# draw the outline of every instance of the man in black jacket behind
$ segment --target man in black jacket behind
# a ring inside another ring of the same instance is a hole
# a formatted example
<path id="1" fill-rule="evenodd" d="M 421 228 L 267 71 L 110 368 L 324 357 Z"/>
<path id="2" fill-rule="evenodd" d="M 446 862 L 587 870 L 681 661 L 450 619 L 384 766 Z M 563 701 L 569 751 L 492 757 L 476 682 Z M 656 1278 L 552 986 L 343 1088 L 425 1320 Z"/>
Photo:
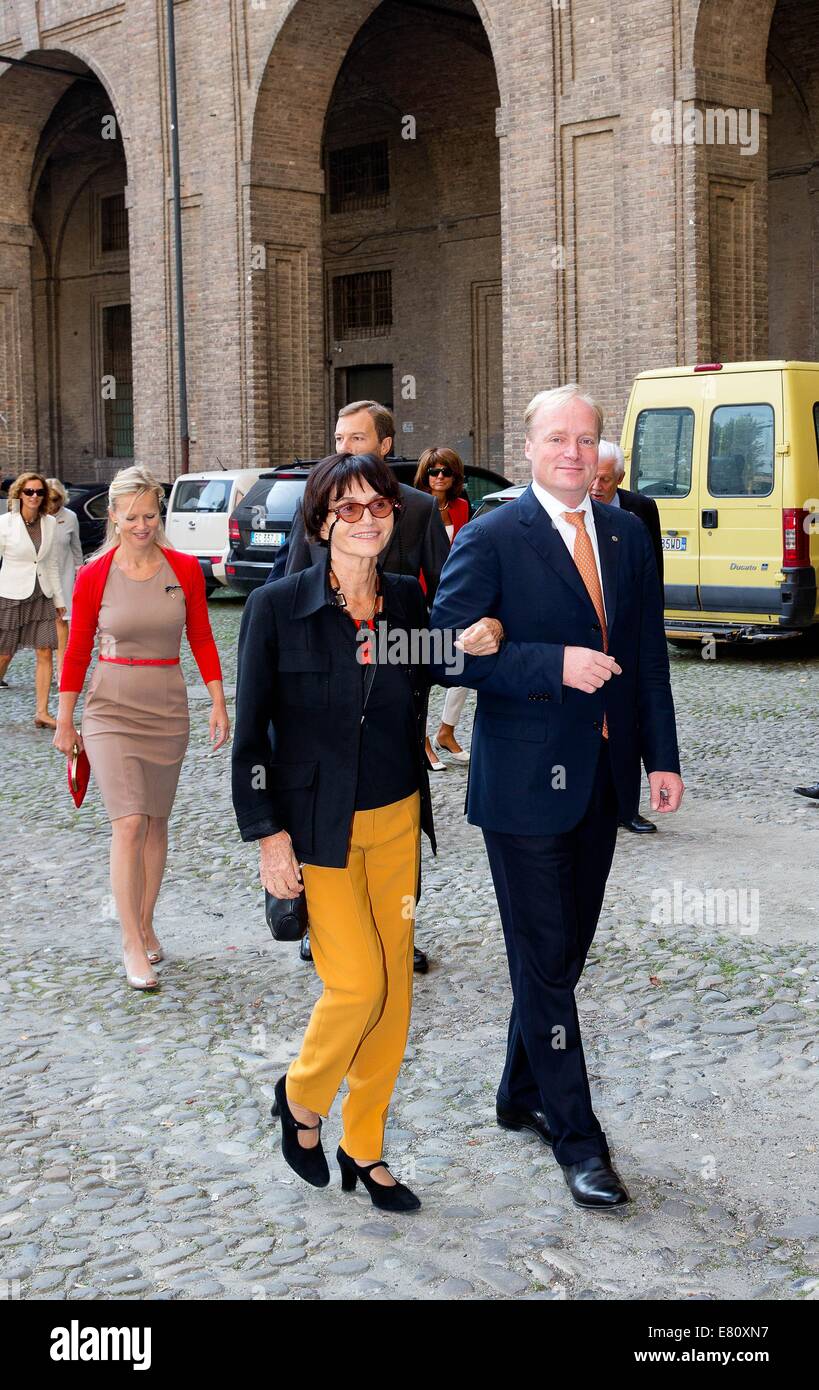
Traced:
<path id="1" fill-rule="evenodd" d="M 635 514 L 648 528 L 662 589 L 664 581 L 663 550 L 660 518 L 657 505 L 653 498 L 625 488 L 621 486 L 625 471 L 625 459 L 620 445 L 607 441 L 600 441 L 597 473 L 589 489 L 589 494 L 594 500 Z M 657 828 L 655 824 L 637 813 L 632 819 L 620 821 L 621 827 L 637 834 L 656 833 Z"/>

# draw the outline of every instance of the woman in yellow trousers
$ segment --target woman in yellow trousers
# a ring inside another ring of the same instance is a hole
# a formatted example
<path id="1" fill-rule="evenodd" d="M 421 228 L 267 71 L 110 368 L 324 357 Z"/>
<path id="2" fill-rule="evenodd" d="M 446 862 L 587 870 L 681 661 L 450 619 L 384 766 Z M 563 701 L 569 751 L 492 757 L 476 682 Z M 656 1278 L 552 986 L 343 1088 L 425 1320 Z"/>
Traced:
<path id="1" fill-rule="evenodd" d="M 428 624 L 426 602 L 416 578 L 382 573 L 376 562 L 400 517 L 400 489 L 390 468 L 376 455 L 332 455 L 311 469 L 302 508 L 307 536 L 327 547 L 327 560 L 254 591 L 247 602 L 240 633 L 232 796 L 242 838 L 260 843 L 260 878 L 277 899 L 306 894 L 314 962 L 325 989 L 313 1010 L 298 1056 L 276 1086 L 273 1113 L 280 1118 L 283 1156 L 299 1176 L 316 1186 L 328 1185 L 329 1170 L 321 1142 L 322 1121 L 346 1078 L 342 1136 L 337 1155 L 344 1190 L 353 1190 L 360 1178 L 377 1207 L 395 1212 L 416 1210 L 420 1200 L 391 1174 L 382 1157 L 386 1117 L 408 1038 L 413 980 L 413 930 L 422 828 L 435 846 L 424 746 L 428 676 L 417 651 Z M 500 623 L 487 619 L 466 630 L 461 641 L 469 654 L 488 655 L 499 649 Z"/>

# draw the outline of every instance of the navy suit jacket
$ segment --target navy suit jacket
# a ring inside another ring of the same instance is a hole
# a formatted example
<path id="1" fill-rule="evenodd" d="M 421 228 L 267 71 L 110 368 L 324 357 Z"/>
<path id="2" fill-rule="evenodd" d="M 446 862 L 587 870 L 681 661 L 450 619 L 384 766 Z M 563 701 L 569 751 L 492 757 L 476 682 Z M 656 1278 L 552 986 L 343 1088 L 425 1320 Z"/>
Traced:
<path id="1" fill-rule="evenodd" d="M 641 758 L 647 771 L 680 772 L 660 585 L 649 533 L 641 520 L 623 510 L 592 502 L 608 626 L 608 648 L 623 670 L 591 695 L 562 685 L 564 646 L 602 648 L 602 635 L 593 604 L 565 544 L 530 486 L 521 496 L 464 527 L 456 536 L 443 572 L 430 619 L 431 629 L 462 629 L 484 615 L 500 618 L 506 639 L 496 656 L 465 658 L 464 672 L 455 675 L 438 666 L 435 676 L 446 684 L 473 687 L 478 694 L 466 804 L 468 821 L 489 830 L 521 835 L 547 835 L 569 831 L 583 818 L 591 796 L 602 739 L 603 715 L 607 716 L 610 753 L 620 815 L 628 819 L 638 811 Z"/>

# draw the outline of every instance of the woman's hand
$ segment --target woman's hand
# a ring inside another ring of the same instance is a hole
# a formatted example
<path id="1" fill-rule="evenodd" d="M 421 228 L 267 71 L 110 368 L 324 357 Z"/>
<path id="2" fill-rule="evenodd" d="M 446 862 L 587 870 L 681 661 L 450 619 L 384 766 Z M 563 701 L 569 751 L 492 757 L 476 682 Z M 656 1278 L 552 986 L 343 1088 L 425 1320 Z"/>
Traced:
<path id="1" fill-rule="evenodd" d="M 467 655 L 478 656 L 494 655 L 499 649 L 504 633 L 503 626 L 497 618 L 484 617 L 464 630 L 460 638 L 455 641 L 455 646 L 464 651 Z"/>
<path id="2" fill-rule="evenodd" d="M 67 611 L 65 607 L 61 608 L 56 608 L 56 615 L 58 619 L 65 620 Z"/>
<path id="3" fill-rule="evenodd" d="M 224 700 L 220 701 L 214 700 L 212 706 L 209 721 L 209 736 L 215 752 L 227 742 L 230 732 L 230 724 Z"/>
<path id="4" fill-rule="evenodd" d="M 303 890 L 299 862 L 293 852 L 291 839 L 287 831 L 281 831 L 274 835 L 263 837 L 260 841 L 260 878 L 263 886 L 275 897 L 280 899 L 297 897 Z"/>
<path id="5" fill-rule="evenodd" d="M 58 718 L 55 734 L 52 741 L 55 748 L 66 756 L 72 755 L 75 744 L 81 752 L 83 748 L 82 737 L 70 721 L 61 723 Z"/>

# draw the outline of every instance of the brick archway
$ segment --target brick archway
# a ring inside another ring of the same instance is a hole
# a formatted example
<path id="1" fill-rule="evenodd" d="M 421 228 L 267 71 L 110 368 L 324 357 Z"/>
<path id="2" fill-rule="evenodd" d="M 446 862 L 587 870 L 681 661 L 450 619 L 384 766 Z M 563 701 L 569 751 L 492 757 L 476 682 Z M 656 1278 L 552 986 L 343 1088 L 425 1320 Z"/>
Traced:
<path id="1" fill-rule="evenodd" d="M 366 41 L 380 13 L 390 9 L 390 0 L 294 0 L 258 78 L 244 216 L 248 229 L 247 308 L 250 415 L 254 439 L 251 455 L 263 464 L 325 451 L 337 388 L 330 365 L 328 291 L 324 270 L 327 230 L 322 210 L 327 183 L 324 161 L 327 119 L 339 75 L 352 50 Z M 490 434 L 497 454 L 502 454 L 502 348 L 500 190 L 495 199 L 497 263 L 477 265 L 465 290 L 467 327 L 476 338 L 464 371 L 475 424 L 453 426 L 460 447 L 488 459 Z M 492 138 L 495 142 L 495 107 L 504 104 L 485 0 L 455 0 L 452 17 L 435 15 L 435 43 L 461 55 L 461 67 L 488 62 L 494 94 L 491 114 Z M 419 405 L 422 427 L 441 429 L 447 412 L 441 404 L 426 417 Z M 407 10 L 406 27 L 422 29 L 431 17 L 422 7 Z M 409 420 L 416 436 L 398 441 L 397 451 L 416 454 L 419 438 L 417 422 Z M 361 92 L 373 112 L 384 106 L 383 93 Z M 379 355 L 375 344 L 371 353 L 349 353 L 350 364 Z M 487 354 L 487 334 L 498 347 Z M 383 355 L 398 356 L 396 343 Z M 500 404 L 487 406 L 488 391 Z M 500 158 L 495 145 L 496 186 Z M 405 372 L 412 374 L 414 363 L 404 361 Z"/>
<path id="2" fill-rule="evenodd" d="M 66 47 L 27 53 L 28 60 L 67 70 L 68 75 L 11 66 L 0 76 L 0 96 L 5 116 L 0 138 L 0 284 L 0 357 L 5 367 L 4 396 L 3 472 L 34 466 L 77 476 L 78 460 L 98 454 L 105 423 L 96 373 L 102 346 L 95 338 L 95 325 L 83 315 L 83 332 L 88 331 L 85 356 L 72 339 L 69 355 L 75 376 L 64 392 L 60 386 L 59 294 L 53 293 L 54 277 L 66 251 L 66 231 L 76 217 L 86 226 L 78 204 L 91 198 L 116 144 L 117 189 L 124 197 L 127 169 L 120 110 L 101 74 L 85 55 Z M 77 175 L 73 185 L 60 188 L 60 208 L 50 207 L 47 227 L 38 195 L 50 160 L 62 149 L 70 163 L 72 144 L 76 147 Z M 115 118 L 113 142 L 104 141 L 99 125 L 99 159 L 89 149 L 88 124 L 110 114 Z M 124 287 L 118 284 L 118 297 L 130 303 L 126 250 Z M 74 433 L 77 447 L 62 454 L 58 446 Z M 94 266 L 81 266 L 104 277 L 105 265 Z M 87 281 L 86 292 L 93 298 L 99 287 Z M 110 280 L 106 283 L 109 298 L 117 298 Z M 66 413 L 60 418 L 61 397 Z"/>

